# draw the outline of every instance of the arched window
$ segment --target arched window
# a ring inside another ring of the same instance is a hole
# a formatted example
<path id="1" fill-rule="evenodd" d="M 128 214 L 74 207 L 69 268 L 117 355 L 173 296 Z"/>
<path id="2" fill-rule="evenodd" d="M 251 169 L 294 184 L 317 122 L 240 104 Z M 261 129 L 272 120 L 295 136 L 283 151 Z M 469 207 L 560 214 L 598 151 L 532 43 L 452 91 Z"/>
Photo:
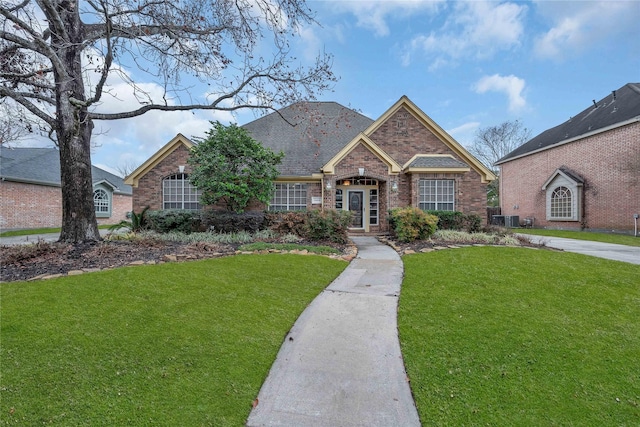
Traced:
<path id="1" fill-rule="evenodd" d="M 101 188 L 97 188 L 99 189 L 94 190 L 93 196 L 94 200 L 94 209 L 97 217 L 109 217 L 111 210 L 111 200 L 108 192 Z"/>
<path id="2" fill-rule="evenodd" d="M 180 173 L 165 178 L 163 181 L 163 209 L 199 210 L 200 206 L 199 201 L 201 193 L 196 187 L 192 185 L 188 179 L 188 174 Z"/>
<path id="3" fill-rule="evenodd" d="M 572 191 L 568 188 L 563 186 L 559 186 L 552 191 L 551 198 L 550 214 L 551 218 L 573 218 L 572 207 Z"/>

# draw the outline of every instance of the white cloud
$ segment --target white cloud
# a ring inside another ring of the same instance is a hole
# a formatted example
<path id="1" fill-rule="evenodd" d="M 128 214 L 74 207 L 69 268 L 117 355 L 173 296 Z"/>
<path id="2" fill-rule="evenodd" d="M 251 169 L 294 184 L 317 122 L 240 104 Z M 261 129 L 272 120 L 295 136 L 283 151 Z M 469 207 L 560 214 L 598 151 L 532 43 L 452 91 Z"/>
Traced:
<path id="1" fill-rule="evenodd" d="M 523 95 L 523 92 L 525 88 L 525 82 L 524 80 L 513 75 L 503 76 L 496 74 L 490 76 L 484 76 L 475 84 L 474 89 L 477 93 L 482 94 L 488 92 L 499 92 L 507 95 L 509 102 L 508 108 L 510 112 L 515 112 L 523 110 L 526 106 L 526 101 Z"/>
<path id="2" fill-rule="evenodd" d="M 430 69 L 433 70 L 454 63 L 463 58 L 488 59 L 501 50 L 508 50 L 519 46 L 524 32 L 524 26 L 523 22 L 527 11 L 527 6 L 514 3 L 499 3 L 488 1 L 456 2 L 454 9 L 439 29 L 415 37 L 408 43 L 403 59 L 403 64 L 408 65 L 411 61 L 411 57 L 417 54 L 425 54 L 431 62 Z"/>
<path id="3" fill-rule="evenodd" d="M 611 42 L 613 38 L 626 34 L 630 37 L 640 38 L 640 4 L 635 1 L 595 1 L 583 2 L 579 1 L 565 2 L 557 2 L 537 1 L 536 6 L 539 13 L 553 23 L 552 28 L 536 38 L 534 48 L 535 54 L 539 57 L 543 58 L 562 59 L 591 48 L 596 44 Z"/>
<path id="4" fill-rule="evenodd" d="M 472 122 L 465 123 L 452 129 L 447 131 L 455 140 L 464 146 L 468 147 L 472 144 L 475 137 L 475 134 L 481 123 L 474 121 Z"/>
<path id="5" fill-rule="evenodd" d="M 357 0 L 355 1 L 342 1 L 330 2 L 336 12 L 345 12 L 352 13 L 357 19 L 356 26 L 369 29 L 377 36 L 382 37 L 390 34 L 390 30 L 387 21 L 395 16 L 408 16 L 419 12 L 426 11 L 431 13 L 437 11 L 446 0 L 364 0 L 366 1 Z"/>

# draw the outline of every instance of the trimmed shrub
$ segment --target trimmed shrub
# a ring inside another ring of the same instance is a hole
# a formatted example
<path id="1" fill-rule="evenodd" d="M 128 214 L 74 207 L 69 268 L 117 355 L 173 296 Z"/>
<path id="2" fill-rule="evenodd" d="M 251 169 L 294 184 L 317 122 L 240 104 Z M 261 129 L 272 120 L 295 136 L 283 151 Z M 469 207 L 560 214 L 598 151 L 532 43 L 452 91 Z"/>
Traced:
<path id="1" fill-rule="evenodd" d="M 328 240 L 335 243 L 347 243 L 347 229 L 351 220 L 351 212 L 340 210 L 313 210 L 308 212 L 307 217 L 307 237 L 313 240 Z"/>
<path id="2" fill-rule="evenodd" d="M 154 211 L 147 211 L 148 228 L 159 233 L 167 233 L 173 231 L 178 231 L 184 233 L 190 233 L 199 230 L 201 226 L 201 222 L 200 213 L 196 211 L 176 210 L 156 210 Z"/>
<path id="3" fill-rule="evenodd" d="M 351 220 L 351 213 L 347 211 L 327 210 L 313 210 L 309 211 L 281 212 L 270 212 L 266 214 L 266 218 L 269 228 L 281 235 L 294 235 L 312 240 L 329 241 L 337 243 L 345 243 L 347 240 L 347 229 Z"/>
<path id="4" fill-rule="evenodd" d="M 482 220 L 480 216 L 475 214 L 467 214 L 457 211 L 426 211 L 430 214 L 438 217 L 438 229 L 443 230 L 464 230 L 468 232 L 479 232 L 481 229 Z"/>
<path id="5" fill-rule="evenodd" d="M 390 224 L 393 231 L 398 240 L 402 242 L 411 242 L 418 239 L 422 240 L 428 238 L 436 231 L 436 227 L 438 223 L 438 217 L 434 215 L 429 214 L 418 208 L 412 207 L 406 207 L 404 208 L 395 208 L 390 211 Z"/>
<path id="6" fill-rule="evenodd" d="M 242 231 L 255 233 L 266 228 L 265 213 L 261 211 L 253 211 L 238 213 L 227 211 L 205 211 L 201 213 L 202 220 L 202 224 L 205 230 L 210 230 L 220 233 L 237 233 Z"/>
<path id="7" fill-rule="evenodd" d="M 280 235 L 293 234 L 301 237 L 305 236 L 306 232 L 307 213 L 304 211 L 294 211 L 290 212 L 268 212 L 265 216 L 267 226 Z"/>

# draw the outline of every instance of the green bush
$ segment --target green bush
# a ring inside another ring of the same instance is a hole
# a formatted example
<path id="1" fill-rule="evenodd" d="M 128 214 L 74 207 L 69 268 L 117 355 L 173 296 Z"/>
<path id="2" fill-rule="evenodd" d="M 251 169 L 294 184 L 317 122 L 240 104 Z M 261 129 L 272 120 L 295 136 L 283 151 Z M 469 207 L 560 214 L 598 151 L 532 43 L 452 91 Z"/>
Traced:
<path id="1" fill-rule="evenodd" d="M 434 215 L 429 214 L 418 208 L 412 207 L 406 207 L 404 208 L 395 208 L 390 211 L 390 221 L 391 227 L 398 240 L 402 242 L 411 242 L 418 239 L 427 239 L 435 232 L 438 221 L 438 217 Z"/>
<path id="2" fill-rule="evenodd" d="M 347 229 L 351 220 L 351 213 L 347 211 L 327 210 L 312 210 L 310 211 L 280 212 L 270 212 L 266 214 L 266 221 L 270 229 L 281 235 L 295 235 L 313 240 L 318 240 L 331 241 L 337 243 L 345 243 L 347 240 Z"/>
<path id="3" fill-rule="evenodd" d="M 337 243 L 343 243 L 347 242 L 347 228 L 351 221 L 351 212 L 340 210 L 313 210 L 308 212 L 307 217 L 307 237 L 313 240 L 328 240 Z"/>
<path id="4" fill-rule="evenodd" d="M 254 233 L 266 228 L 265 221 L 265 213 L 261 211 L 254 211 L 239 213 L 228 211 L 205 211 L 201 213 L 203 229 L 220 233 L 237 233 L 243 231 Z"/>
<path id="5" fill-rule="evenodd" d="M 427 213 L 438 217 L 438 229 L 443 230 L 464 230 L 468 232 L 477 232 L 481 230 L 482 218 L 476 214 L 467 214 L 457 211 L 437 211 L 431 210 Z"/>
<path id="6" fill-rule="evenodd" d="M 154 211 L 147 211 L 148 228 L 159 233 L 167 233 L 173 231 L 179 231 L 185 233 L 189 233 L 197 231 L 201 228 L 201 223 L 200 212 L 196 211 L 176 210 L 156 210 Z"/>

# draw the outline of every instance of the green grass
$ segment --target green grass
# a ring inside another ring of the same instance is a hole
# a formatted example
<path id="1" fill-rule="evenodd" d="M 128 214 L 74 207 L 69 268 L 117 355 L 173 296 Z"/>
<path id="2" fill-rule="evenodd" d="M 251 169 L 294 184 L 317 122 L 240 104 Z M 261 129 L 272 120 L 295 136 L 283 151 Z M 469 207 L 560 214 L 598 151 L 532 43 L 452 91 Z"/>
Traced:
<path id="1" fill-rule="evenodd" d="M 2 232 L 0 233 L 0 237 L 10 237 L 30 235 L 39 234 L 43 234 L 60 233 L 61 228 L 35 228 L 37 229 L 32 229 L 14 230 Z M 112 225 L 99 225 L 98 228 L 101 229 L 108 229 Z"/>
<path id="2" fill-rule="evenodd" d="M 309 302 L 347 266 L 345 262 L 322 257 L 273 254 L 229 257 L 213 260 L 124 268 L 46 281 L 0 284 L 2 307 L 1 338 L 0 425 L 97 425 L 236 426 L 243 425 L 286 333 Z"/>
<path id="3" fill-rule="evenodd" d="M 326 246 L 321 246 L 303 245 L 292 243 L 278 243 L 258 242 L 241 245 L 238 249 L 242 251 L 257 251 L 273 249 L 276 250 L 284 250 L 288 251 L 293 250 L 306 250 L 310 253 L 327 255 L 332 254 L 338 254 L 341 252 L 334 248 Z"/>
<path id="4" fill-rule="evenodd" d="M 516 229 L 517 233 L 545 236 L 568 238 L 618 244 L 633 246 L 640 246 L 640 237 L 636 237 L 632 235 L 627 235 L 607 233 L 600 233 L 585 231 L 552 230 L 546 229 Z"/>
<path id="5" fill-rule="evenodd" d="M 399 327 L 402 350 L 412 388 L 423 424 L 444 426 L 483 425 L 549 426 L 554 425 L 597 426 L 606 425 L 627 426 L 640 425 L 640 266 L 574 254 L 522 248 L 474 247 L 405 256 L 405 275 L 399 307 Z"/>

